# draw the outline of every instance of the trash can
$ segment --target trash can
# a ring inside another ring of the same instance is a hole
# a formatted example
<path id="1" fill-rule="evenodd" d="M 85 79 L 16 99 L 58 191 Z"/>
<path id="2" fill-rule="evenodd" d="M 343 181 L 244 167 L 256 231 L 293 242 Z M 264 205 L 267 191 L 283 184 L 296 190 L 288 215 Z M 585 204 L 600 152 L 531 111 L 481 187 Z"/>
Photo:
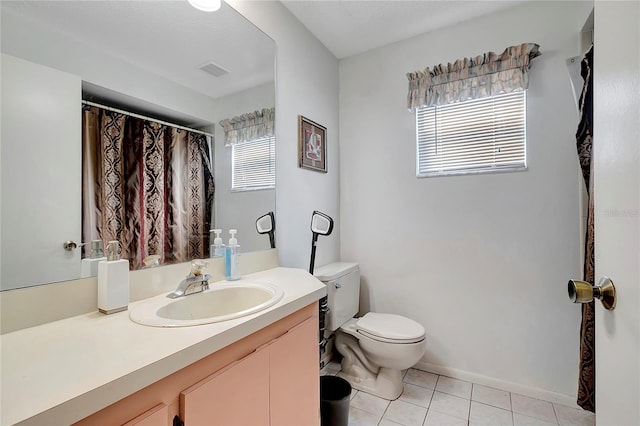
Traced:
<path id="1" fill-rule="evenodd" d="M 334 376 L 320 376 L 320 390 L 321 426 L 348 426 L 349 405 L 351 390 L 351 386 L 347 380 Z"/>

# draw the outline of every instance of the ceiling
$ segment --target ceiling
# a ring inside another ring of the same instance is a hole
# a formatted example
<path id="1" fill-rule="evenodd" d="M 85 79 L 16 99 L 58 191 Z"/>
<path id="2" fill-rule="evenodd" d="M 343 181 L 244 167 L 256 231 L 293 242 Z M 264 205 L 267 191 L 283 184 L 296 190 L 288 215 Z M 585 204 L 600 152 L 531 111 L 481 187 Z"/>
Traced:
<path id="1" fill-rule="evenodd" d="M 340 59 L 361 53 L 443 27 L 465 21 L 522 3 L 524 0 L 495 1 L 415 0 L 411 1 L 405 0 L 281 0 L 285 7 L 303 23 L 336 57 Z"/>
<path id="2" fill-rule="evenodd" d="M 1 0 L 2 26 L 9 25 L 12 16 L 18 15 L 22 18 L 50 28 L 101 52 L 120 59 L 211 97 L 215 98 L 263 84 L 274 80 L 275 43 L 226 3 L 215 13 L 201 12 L 190 6 L 186 0 L 140 1 L 35 1 L 31 0 L 13 1 Z M 37 45 L 37 40 L 8 40 L 2 37 L 2 51 L 19 56 L 9 49 L 23 49 L 28 44 Z M 210 61 L 230 71 L 225 76 L 215 77 L 199 69 L 198 66 Z"/>

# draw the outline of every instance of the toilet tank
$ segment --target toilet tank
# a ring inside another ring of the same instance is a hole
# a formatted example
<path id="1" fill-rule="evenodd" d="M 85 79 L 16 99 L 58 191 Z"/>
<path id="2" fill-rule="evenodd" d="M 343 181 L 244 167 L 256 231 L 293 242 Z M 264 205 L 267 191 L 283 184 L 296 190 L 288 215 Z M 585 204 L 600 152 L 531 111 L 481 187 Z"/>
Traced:
<path id="1" fill-rule="evenodd" d="M 324 282 L 327 287 L 328 306 L 329 310 L 326 319 L 326 326 L 327 330 L 334 331 L 357 314 L 359 309 L 360 279 L 360 271 L 357 263 L 336 262 L 317 268 L 314 273 L 315 277 Z"/>

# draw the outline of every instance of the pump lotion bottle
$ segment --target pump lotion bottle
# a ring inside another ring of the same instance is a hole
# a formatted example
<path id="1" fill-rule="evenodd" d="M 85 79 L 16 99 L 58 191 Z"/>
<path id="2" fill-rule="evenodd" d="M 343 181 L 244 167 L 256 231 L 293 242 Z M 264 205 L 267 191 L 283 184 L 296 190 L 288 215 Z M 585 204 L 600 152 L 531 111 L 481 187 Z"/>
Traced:
<path id="1" fill-rule="evenodd" d="M 129 301 L 129 262 L 125 259 L 120 259 L 119 241 L 110 241 L 106 247 L 107 260 L 99 262 L 98 267 L 98 307 L 100 312 L 106 314 L 110 314 L 127 310 Z"/>
<path id="2" fill-rule="evenodd" d="M 91 244 L 91 248 L 90 257 L 81 260 L 81 278 L 92 277 L 97 276 L 98 266 L 101 261 L 107 260 L 103 253 L 103 244 L 102 240 L 92 240 Z"/>
<path id="3" fill-rule="evenodd" d="M 232 281 L 240 279 L 239 262 L 239 253 L 240 247 L 237 242 L 236 236 L 237 230 L 232 228 L 229 232 L 231 236 L 228 246 L 225 249 L 225 277 L 227 281 Z"/>
<path id="4" fill-rule="evenodd" d="M 209 232 L 215 233 L 215 237 L 213 241 L 214 241 L 210 248 L 210 258 L 219 257 L 225 257 L 225 247 L 219 234 L 223 231 L 220 229 L 214 229 Z"/>

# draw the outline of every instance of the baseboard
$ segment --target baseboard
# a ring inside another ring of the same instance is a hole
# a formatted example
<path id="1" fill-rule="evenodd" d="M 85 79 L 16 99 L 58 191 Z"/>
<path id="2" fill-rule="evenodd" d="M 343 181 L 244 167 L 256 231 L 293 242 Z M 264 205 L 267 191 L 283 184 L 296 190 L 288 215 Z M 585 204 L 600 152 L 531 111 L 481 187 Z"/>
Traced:
<path id="1" fill-rule="evenodd" d="M 486 376 L 465 371 L 433 364 L 423 361 L 419 361 L 413 368 L 461 380 L 518 394 L 559 404 L 573 408 L 581 409 L 576 402 L 576 397 L 562 394 L 542 389 L 502 380 Z"/>

